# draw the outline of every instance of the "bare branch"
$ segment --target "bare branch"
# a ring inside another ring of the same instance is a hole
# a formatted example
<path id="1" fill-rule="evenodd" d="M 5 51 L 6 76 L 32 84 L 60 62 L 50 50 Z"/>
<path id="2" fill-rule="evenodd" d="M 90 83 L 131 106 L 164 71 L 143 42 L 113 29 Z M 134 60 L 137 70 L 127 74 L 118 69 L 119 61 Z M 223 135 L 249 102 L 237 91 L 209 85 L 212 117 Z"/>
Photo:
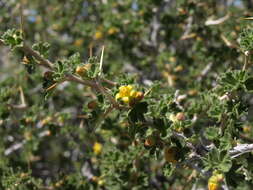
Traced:
<path id="1" fill-rule="evenodd" d="M 227 14 L 227 15 L 223 17 L 216 20 L 207 20 L 205 23 L 206 26 L 213 25 L 217 25 L 221 24 L 227 20 L 228 18 L 229 20 L 230 14 Z"/>
<path id="2" fill-rule="evenodd" d="M 35 51 L 31 48 L 28 46 L 24 44 L 22 48 L 21 46 L 21 49 L 23 52 L 28 54 L 32 56 L 39 61 L 41 65 L 51 70 L 52 70 L 53 66 L 53 63 L 52 63 L 48 60 L 42 57 L 39 53 Z"/>
<path id="3" fill-rule="evenodd" d="M 11 146 L 4 151 L 4 155 L 7 156 L 9 155 L 15 151 L 20 149 L 29 141 L 27 140 L 22 140 L 24 141 L 15 144 Z M 44 136 L 48 136 L 50 135 L 50 131 L 49 130 L 45 130 L 47 131 L 44 131 L 40 133 L 39 133 L 38 137 L 41 138 L 46 137 Z"/>
<path id="4" fill-rule="evenodd" d="M 238 145 L 229 151 L 229 155 L 230 154 L 232 158 L 234 158 L 246 153 L 251 152 L 253 151 L 253 144 L 240 144 Z"/>

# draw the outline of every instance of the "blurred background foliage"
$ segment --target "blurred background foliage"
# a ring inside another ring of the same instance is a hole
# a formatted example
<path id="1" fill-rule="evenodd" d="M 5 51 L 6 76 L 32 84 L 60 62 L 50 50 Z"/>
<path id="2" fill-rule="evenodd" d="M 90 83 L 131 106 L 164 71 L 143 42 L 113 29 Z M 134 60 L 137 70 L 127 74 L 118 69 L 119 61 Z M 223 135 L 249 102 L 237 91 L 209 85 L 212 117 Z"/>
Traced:
<path id="1" fill-rule="evenodd" d="M 144 0 L 43 0 L 23 1 L 23 25 L 25 42 L 30 45 L 41 41 L 50 43 L 48 59 L 54 62 L 79 52 L 84 63 L 91 55 L 100 56 L 101 48 L 105 44 L 103 71 L 108 78 L 117 81 L 133 81 L 144 89 L 155 88 L 150 95 L 150 115 L 162 117 L 164 103 L 172 101 L 175 90 L 180 89 L 180 93 L 188 96 L 183 104 L 187 111 L 187 117 L 192 118 L 195 113 L 200 113 L 209 109 L 206 102 L 224 107 L 205 93 L 218 85 L 217 78 L 227 71 L 243 68 L 245 50 L 239 47 L 240 33 L 245 29 L 252 27 L 252 21 L 242 19 L 252 16 L 253 4 L 252 0 Z M 149 150 L 130 135 L 134 132 L 129 129 L 125 114 L 114 112 L 102 122 L 101 126 L 95 129 L 95 124 L 86 118 L 95 111 L 89 107 L 90 103 L 98 98 L 90 88 L 70 83 L 63 83 L 57 87 L 51 97 L 45 100 L 42 85 L 44 68 L 36 68 L 32 76 L 27 72 L 22 64 L 23 52 L 16 50 L 14 57 L 7 47 L 1 45 L 0 54 L 0 78 L 1 82 L 0 95 L 0 132 L 2 139 L 0 146 L 0 163 L 1 189 L 130 189 L 195 189 L 206 186 L 208 180 L 193 170 L 187 169 L 181 170 L 173 165 L 164 165 L 164 159 L 154 150 Z M 20 0 L 0 0 L 0 34 L 11 28 L 20 29 Z M 215 121 L 220 119 L 221 113 L 215 108 L 204 114 L 210 114 L 209 120 L 200 119 L 196 125 L 215 125 Z M 241 181 L 243 174 L 238 174 L 238 179 L 230 178 L 229 185 L 235 189 L 252 189 L 252 183 Z M 29 109 L 18 110 L 8 105 L 18 105 L 23 92 Z M 248 138 L 253 137 L 251 125 L 252 119 L 248 118 L 249 125 L 240 127 L 240 131 L 245 132 Z M 216 89 L 220 94 L 227 90 L 226 74 L 223 87 Z M 218 138 L 213 130 L 208 130 L 208 134 L 211 138 Z M 243 165 L 248 169 L 252 164 L 242 160 Z M 239 165 L 233 165 L 233 170 L 239 171 Z M 246 176 L 250 177 L 253 171 L 248 170 Z M 172 112 L 177 113 L 176 109 L 170 104 Z M 157 120 L 159 127 L 163 125 L 162 120 Z M 147 131 L 144 138 L 139 137 L 144 141 L 149 135 Z M 161 85 L 156 88 L 157 80 Z M 151 97 L 159 97 L 159 101 Z M 248 73 L 253 73 L 250 67 Z"/>

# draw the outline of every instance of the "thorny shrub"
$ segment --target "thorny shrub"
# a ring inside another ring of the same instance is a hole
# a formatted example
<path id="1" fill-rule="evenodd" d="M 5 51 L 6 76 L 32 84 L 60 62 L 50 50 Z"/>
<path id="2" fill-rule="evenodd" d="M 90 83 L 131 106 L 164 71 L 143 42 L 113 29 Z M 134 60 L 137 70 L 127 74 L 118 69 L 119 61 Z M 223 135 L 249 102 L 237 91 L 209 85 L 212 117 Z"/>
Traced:
<path id="1" fill-rule="evenodd" d="M 253 44 L 253 32 L 251 19 L 252 9 L 252 1 L 179 0 L 147 0 L 143 1 L 127 0 L 98 0 L 31 1 L 1 0 L 0 4 L 1 60 L 0 105 L 0 132 L 2 139 L 0 146 L 0 189 L 16 190 L 39 189 L 187 189 L 207 189 L 211 190 L 226 189 L 249 190 L 253 188 L 253 154 L 252 100 L 253 78 L 251 65 Z"/>

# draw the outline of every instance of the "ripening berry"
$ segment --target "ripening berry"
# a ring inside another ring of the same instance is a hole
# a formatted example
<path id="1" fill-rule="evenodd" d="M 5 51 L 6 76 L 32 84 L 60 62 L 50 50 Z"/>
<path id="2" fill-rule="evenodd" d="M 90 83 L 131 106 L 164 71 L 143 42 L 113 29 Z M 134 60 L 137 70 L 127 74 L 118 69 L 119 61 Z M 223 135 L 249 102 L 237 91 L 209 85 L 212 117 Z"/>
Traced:
<path id="1" fill-rule="evenodd" d="M 145 141 L 144 145 L 148 147 L 154 146 L 155 142 L 155 140 L 153 136 L 150 136 L 146 138 Z"/>
<path id="2" fill-rule="evenodd" d="M 96 176 L 94 176 L 90 179 L 94 182 L 98 182 L 98 179 L 100 179 Z"/>
<path id="3" fill-rule="evenodd" d="M 175 117 L 176 117 L 177 121 L 184 121 L 186 118 L 184 113 L 182 112 L 178 112 L 180 113 L 177 113 Z"/>
<path id="4" fill-rule="evenodd" d="M 97 106 L 97 102 L 94 100 L 89 102 L 87 107 L 92 110 L 94 110 Z"/>
<path id="5" fill-rule="evenodd" d="M 77 74 L 80 76 L 85 76 L 85 75 L 90 68 L 92 66 L 90 64 L 86 64 L 82 66 L 77 66 L 75 72 Z"/>
<path id="6" fill-rule="evenodd" d="M 176 156 L 176 148 L 174 147 L 165 147 L 164 150 L 164 157 L 166 161 L 171 163 L 175 163 L 177 162 L 175 158 Z"/>
<path id="7" fill-rule="evenodd" d="M 77 66 L 75 71 L 76 73 L 77 74 L 81 76 L 83 76 L 86 71 L 86 69 L 82 66 Z"/>
<path id="8" fill-rule="evenodd" d="M 142 92 L 137 92 L 135 97 L 137 101 L 138 100 L 139 101 L 143 99 L 144 95 Z"/>

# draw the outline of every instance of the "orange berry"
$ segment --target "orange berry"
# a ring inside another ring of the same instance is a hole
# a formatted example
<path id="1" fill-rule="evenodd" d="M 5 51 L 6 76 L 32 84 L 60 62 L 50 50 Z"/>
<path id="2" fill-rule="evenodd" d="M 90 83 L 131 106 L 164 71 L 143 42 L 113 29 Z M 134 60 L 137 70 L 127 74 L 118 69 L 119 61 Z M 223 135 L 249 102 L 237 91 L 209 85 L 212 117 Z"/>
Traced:
<path id="1" fill-rule="evenodd" d="M 137 92 L 135 98 L 135 99 L 139 101 L 143 99 L 144 95 L 142 92 Z"/>
<path id="2" fill-rule="evenodd" d="M 75 72 L 77 74 L 80 76 L 84 76 L 90 68 L 92 66 L 90 64 L 86 64 L 83 66 L 77 66 Z"/>
<path id="3" fill-rule="evenodd" d="M 155 142 L 154 137 L 152 136 L 150 136 L 146 138 L 144 145 L 148 147 L 154 146 Z"/>

